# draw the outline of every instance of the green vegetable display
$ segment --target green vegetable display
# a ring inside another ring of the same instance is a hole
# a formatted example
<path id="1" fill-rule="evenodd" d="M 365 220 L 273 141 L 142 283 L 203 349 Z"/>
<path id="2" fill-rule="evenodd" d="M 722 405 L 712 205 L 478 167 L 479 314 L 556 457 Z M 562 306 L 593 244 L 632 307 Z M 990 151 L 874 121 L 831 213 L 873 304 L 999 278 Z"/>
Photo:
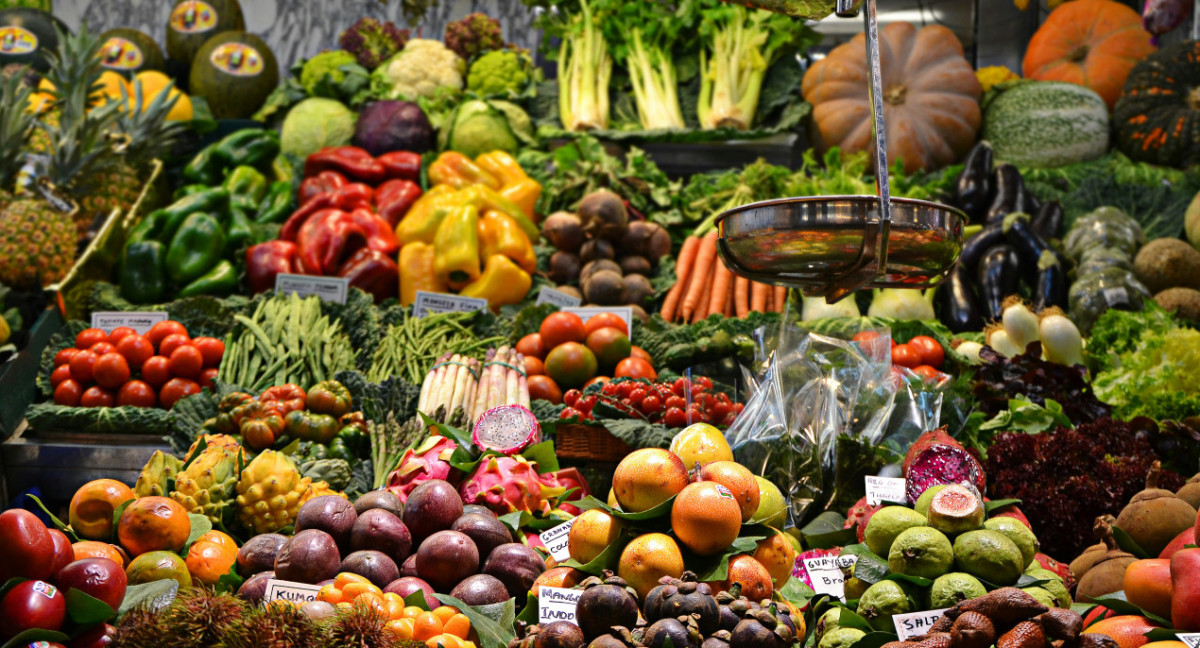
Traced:
<path id="1" fill-rule="evenodd" d="M 429 368 L 445 349 L 452 348 L 461 353 L 468 355 L 506 342 L 505 338 L 497 336 L 489 337 L 479 336 L 468 326 L 468 322 L 474 317 L 475 313 L 442 313 L 419 318 L 408 315 L 399 323 L 388 327 L 374 354 L 371 367 L 367 374 L 367 379 L 373 382 L 381 382 L 391 376 L 399 376 L 413 384 L 420 384 Z"/>
<path id="2" fill-rule="evenodd" d="M 523 146 L 531 144 L 535 141 L 533 129 L 528 114 L 517 105 L 506 101 L 469 100 L 460 104 L 449 117 L 445 126 L 439 130 L 439 148 L 457 151 L 472 158 L 482 154 L 498 150 L 514 154 Z"/>
<path id="3" fill-rule="evenodd" d="M 324 148 L 348 145 L 354 134 L 357 118 L 356 114 L 337 100 L 318 97 L 312 97 L 299 102 L 288 113 L 281 126 L 281 146 L 284 153 L 296 156 L 301 159 Z"/>
<path id="4" fill-rule="evenodd" d="M 535 77 L 535 70 L 532 59 L 528 52 L 506 49 L 489 51 L 478 58 L 469 67 L 467 77 L 467 91 L 485 96 L 495 96 L 503 98 L 514 98 L 526 91 Z"/>
<path id="5" fill-rule="evenodd" d="M 1160 420 L 1179 420 L 1200 414 L 1200 331 L 1180 326 L 1173 316 L 1149 303 L 1145 311 L 1138 313 L 1110 310 L 1101 317 L 1093 329 L 1093 338 L 1087 349 L 1090 362 L 1095 365 L 1093 387 L 1098 398 L 1114 407 L 1114 416 L 1124 421 L 1140 415 Z"/>

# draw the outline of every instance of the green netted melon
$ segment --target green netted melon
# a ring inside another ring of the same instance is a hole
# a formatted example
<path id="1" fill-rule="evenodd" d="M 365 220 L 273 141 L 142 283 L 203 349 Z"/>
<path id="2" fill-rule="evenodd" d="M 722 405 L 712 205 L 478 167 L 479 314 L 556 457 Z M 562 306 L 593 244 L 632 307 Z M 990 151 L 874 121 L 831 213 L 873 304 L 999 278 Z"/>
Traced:
<path id="1" fill-rule="evenodd" d="M 103 44 L 100 53 L 102 64 L 105 68 L 113 70 L 130 77 L 144 70 L 164 70 L 165 57 L 161 47 L 153 38 L 141 31 L 130 28 L 114 28 L 103 33 L 99 38 Z"/>
<path id="2" fill-rule="evenodd" d="M 47 54 L 56 50 L 58 46 L 56 27 L 64 32 L 68 31 L 66 25 L 49 13 L 38 9 L 26 8 L 0 9 L 0 67 L 12 65 L 31 65 L 40 72 L 45 72 L 48 68 Z"/>
<path id="3" fill-rule="evenodd" d="M 166 41 L 166 50 L 169 58 L 186 66 L 190 64 L 204 43 L 214 36 L 222 32 L 243 30 L 245 26 L 242 10 L 238 0 L 176 0 L 168 21 Z"/>

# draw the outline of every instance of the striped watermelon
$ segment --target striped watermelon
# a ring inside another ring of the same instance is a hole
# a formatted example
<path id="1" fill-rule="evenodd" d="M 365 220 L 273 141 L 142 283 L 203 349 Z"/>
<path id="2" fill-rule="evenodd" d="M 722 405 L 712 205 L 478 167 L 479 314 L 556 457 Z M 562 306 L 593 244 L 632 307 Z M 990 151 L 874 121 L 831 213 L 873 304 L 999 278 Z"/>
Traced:
<path id="1" fill-rule="evenodd" d="M 993 100 L 984 113 L 983 138 L 991 143 L 996 160 L 1026 167 L 1054 167 L 1095 159 L 1105 154 L 1109 147 L 1110 126 L 1107 105 L 1097 93 L 1080 85 L 1058 82 L 1028 82 L 1018 84 L 1003 92 Z"/>

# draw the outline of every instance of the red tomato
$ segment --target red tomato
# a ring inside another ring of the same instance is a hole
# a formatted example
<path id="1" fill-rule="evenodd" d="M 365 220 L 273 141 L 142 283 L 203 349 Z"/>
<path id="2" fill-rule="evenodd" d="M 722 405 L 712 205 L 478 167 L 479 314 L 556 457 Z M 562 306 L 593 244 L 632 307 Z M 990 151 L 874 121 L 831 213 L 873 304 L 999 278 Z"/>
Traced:
<path id="1" fill-rule="evenodd" d="M 216 378 L 219 372 L 217 368 L 213 367 L 202 370 L 197 380 L 201 387 L 204 388 L 213 389 L 213 382 Z"/>
<path id="2" fill-rule="evenodd" d="M 891 349 L 891 356 L 893 364 L 904 367 L 914 368 L 922 364 L 922 360 L 918 351 L 913 347 L 907 344 L 899 344 Z"/>
<path id="3" fill-rule="evenodd" d="M 170 409 L 179 400 L 189 395 L 200 393 L 201 389 L 197 382 L 189 379 L 181 378 L 172 378 L 162 387 L 159 393 L 159 401 L 163 408 Z"/>
<path id="4" fill-rule="evenodd" d="M 619 362 L 614 373 L 614 377 L 643 378 L 653 380 L 657 378 L 657 373 L 649 362 L 641 358 L 629 357 Z"/>
<path id="5" fill-rule="evenodd" d="M 99 357 L 109 353 L 115 352 L 115 346 L 107 341 L 105 341 L 95 344 L 87 350 Z"/>
<path id="6" fill-rule="evenodd" d="M 866 342 L 877 339 L 881 336 L 877 331 L 871 330 L 866 330 L 853 335 L 852 342 Z"/>
<path id="7" fill-rule="evenodd" d="M 69 364 L 58 365 L 53 371 L 50 378 L 50 382 L 53 387 L 57 387 L 60 382 L 71 378 L 70 368 Z"/>
<path id="8" fill-rule="evenodd" d="M 120 340 L 129 335 L 135 335 L 136 331 L 129 327 L 117 327 L 108 334 L 107 341 L 116 346 L 120 341 Z"/>
<path id="9" fill-rule="evenodd" d="M 154 355 L 154 347 L 145 337 L 134 334 L 125 337 L 117 344 L 116 351 L 123 356 L 131 367 L 141 367 L 148 359 Z"/>
<path id="10" fill-rule="evenodd" d="M 168 367 L 172 375 L 187 378 L 196 378 L 204 367 L 204 359 L 199 349 L 191 345 L 183 345 L 174 349 L 169 356 Z"/>
<path id="11" fill-rule="evenodd" d="M 944 350 L 940 343 L 934 338 L 927 336 L 916 336 L 910 340 L 907 344 L 917 350 L 921 358 L 923 364 L 940 369 L 944 359 Z"/>
<path id="12" fill-rule="evenodd" d="M 103 330 L 96 328 L 89 328 L 80 332 L 77 336 L 75 342 L 75 347 L 80 350 L 84 350 L 88 349 L 98 342 L 106 341 L 108 336 Z"/>
<path id="13" fill-rule="evenodd" d="M 543 361 L 548 351 L 539 333 L 531 333 L 521 338 L 516 345 L 515 349 L 527 357 L 535 357 Z"/>
<path id="14" fill-rule="evenodd" d="M 588 319 L 585 325 L 585 334 L 589 335 L 596 330 L 607 327 L 615 328 L 621 331 L 627 336 L 629 335 L 628 327 L 623 319 L 612 313 L 600 313 Z"/>
<path id="15" fill-rule="evenodd" d="M 563 396 L 563 403 L 569 407 L 573 407 L 582 395 L 581 391 L 577 389 L 571 389 L 566 391 Z"/>
<path id="16" fill-rule="evenodd" d="M 93 367 L 93 376 L 97 384 L 108 389 L 116 389 L 129 380 L 131 372 L 126 359 L 120 353 L 110 352 L 98 357 Z"/>
<path id="17" fill-rule="evenodd" d="M 116 402 L 118 406 L 153 407 L 156 403 L 157 398 L 154 389 L 148 384 L 140 380 L 132 380 L 121 386 L 117 393 Z"/>
<path id="18" fill-rule="evenodd" d="M 926 381 L 931 382 L 936 382 L 940 380 L 941 375 L 939 371 L 930 365 L 924 364 L 911 369 L 912 371 Z"/>
<path id="19" fill-rule="evenodd" d="M 630 357 L 637 358 L 641 358 L 647 362 L 652 363 L 652 359 L 649 353 L 640 347 L 632 344 L 630 353 Z"/>
<path id="20" fill-rule="evenodd" d="M 101 387 L 97 386 L 91 386 L 82 395 L 80 399 L 80 406 L 85 407 L 112 407 L 114 404 L 114 398 L 112 392 Z"/>
<path id="21" fill-rule="evenodd" d="M 177 321 L 167 320 L 155 324 L 147 333 L 145 337 L 161 352 L 159 348 L 160 343 L 168 336 L 174 334 L 188 335 L 185 327 Z"/>
<path id="22" fill-rule="evenodd" d="M 182 346 L 191 344 L 191 340 L 186 335 L 176 334 L 171 334 L 162 340 L 158 345 L 158 355 L 164 356 L 169 358 L 174 350 Z"/>
<path id="23" fill-rule="evenodd" d="M 59 351 L 55 356 L 54 363 L 56 367 L 69 364 L 72 357 L 80 351 L 79 349 L 73 347 L 69 347 Z"/>
<path id="24" fill-rule="evenodd" d="M 535 356 L 524 356 L 526 373 L 528 376 L 539 375 L 545 375 L 545 370 L 543 361 Z"/>
<path id="25" fill-rule="evenodd" d="M 206 368 L 213 368 L 218 367 L 222 359 L 225 349 L 225 345 L 223 341 L 216 338 L 208 337 L 200 337 L 193 340 L 192 345 L 196 347 L 201 353 L 203 360 L 203 366 Z"/>
<path id="26" fill-rule="evenodd" d="M 93 378 L 93 368 L 97 358 L 95 354 L 89 351 L 80 351 L 73 356 L 69 364 L 72 378 L 82 384 L 87 384 L 92 382 Z"/>
<path id="27" fill-rule="evenodd" d="M 529 376 L 528 383 L 531 400 L 546 400 L 557 405 L 563 402 L 563 393 L 555 381 L 548 376 L 542 375 Z"/>
<path id="28" fill-rule="evenodd" d="M 59 405 L 68 406 L 78 406 L 83 392 L 83 389 L 79 382 L 69 378 L 59 383 L 55 388 L 54 393 L 54 402 Z"/>
<path id="29" fill-rule="evenodd" d="M 141 369 L 141 378 L 146 382 L 153 387 L 158 388 L 164 385 L 171 377 L 168 365 L 169 361 L 168 358 L 160 356 L 153 356 L 144 362 Z"/>
<path id="30" fill-rule="evenodd" d="M 685 427 L 688 423 L 687 415 L 683 408 L 671 407 L 665 411 L 662 422 L 668 427 L 674 428 Z"/>
<path id="31" fill-rule="evenodd" d="M 573 313 L 565 312 L 556 312 L 546 317 L 540 326 L 539 333 L 547 353 L 561 344 L 568 342 L 584 343 L 586 337 L 586 331 L 583 322 L 579 316 Z"/>

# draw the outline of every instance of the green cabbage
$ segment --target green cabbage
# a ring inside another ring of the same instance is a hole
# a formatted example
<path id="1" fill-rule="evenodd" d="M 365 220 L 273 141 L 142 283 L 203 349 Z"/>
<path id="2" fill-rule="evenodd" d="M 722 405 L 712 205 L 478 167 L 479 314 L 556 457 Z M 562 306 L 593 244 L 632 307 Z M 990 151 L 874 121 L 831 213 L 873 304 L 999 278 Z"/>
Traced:
<path id="1" fill-rule="evenodd" d="M 343 146 L 349 144 L 354 134 L 357 121 L 356 114 L 340 102 L 330 99 L 313 97 L 303 100 L 291 109 L 284 121 L 281 130 L 281 151 L 303 159 L 313 153 L 327 147 Z"/>

